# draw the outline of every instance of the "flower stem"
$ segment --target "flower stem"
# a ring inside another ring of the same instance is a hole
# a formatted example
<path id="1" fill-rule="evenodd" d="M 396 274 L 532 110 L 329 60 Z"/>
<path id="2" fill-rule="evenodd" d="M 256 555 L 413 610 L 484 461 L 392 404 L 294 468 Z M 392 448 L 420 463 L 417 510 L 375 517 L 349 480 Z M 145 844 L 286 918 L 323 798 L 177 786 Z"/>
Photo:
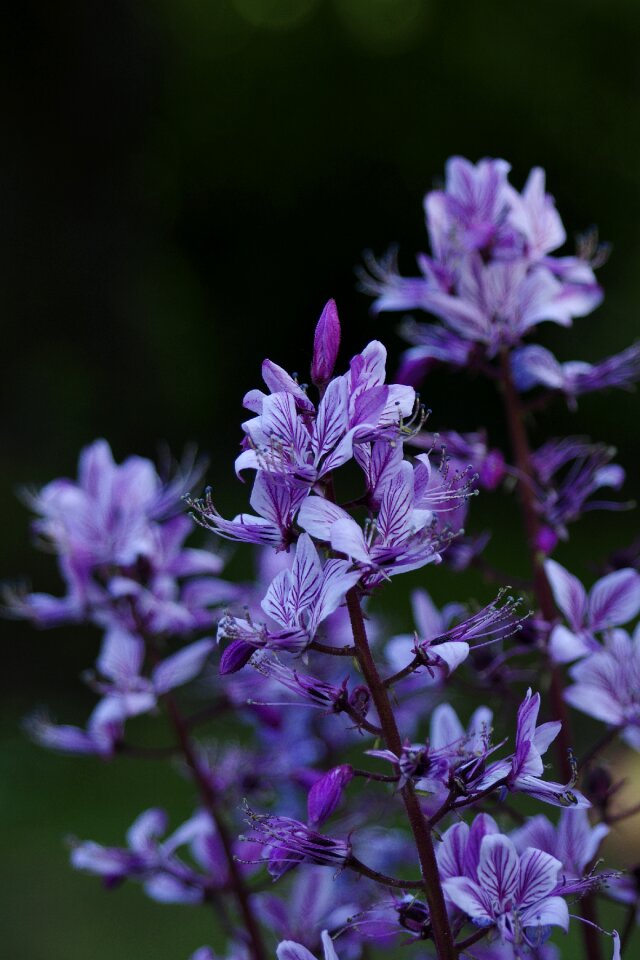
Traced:
<path id="1" fill-rule="evenodd" d="M 543 564 L 544 556 L 538 548 L 538 541 L 541 525 L 536 509 L 534 489 L 534 474 L 525 420 L 526 411 L 513 380 L 509 353 L 505 348 L 500 355 L 500 367 L 503 403 L 514 459 L 519 475 L 518 486 L 523 520 L 533 577 L 534 591 L 540 611 L 545 621 L 551 623 L 557 615 L 554 598 Z M 570 761 L 571 736 L 568 711 L 564 700 L 562 676 L 555 664 L 550 663 L 551 682 L 550 687 L 551 708 L 554 719 L 561 721 L 561 728 L 556 743 L 558 761 L 564 779 L 569 781 L 573 773 Z M 602 955 L 597 930 L 589 924 L 597 925 L 596 899 L 588 893 L 581 902 L 581 914 L 589 923 L 582 924 L 583 936 L 587 960 L 601 960 Z"/>
<path id="2" fill-rule="evenodd" d="M 267 954 L 262 939 L 261 933 L 251 907 L 250 894 L 234 855 L 232 840 L 225 822 L 218 808 L 216 796 L 210 784 L 200 768 L 189 734 L 187 723 L 170 693 L 163 698 L 168 714 L 176 734 L 183 755 L 199 793 L 203 804 L 215 824 L 220 841 L 226 857 L 232 889 L 249 938 L 253 960 L 267 960 Z"/>
<path id="3" fill-rule="evenodd" d="M 425 893 L 430 913 L 433 934 L 438 960 L 456 960 L 456 951 L 447 913 L 430 828 L 423 814 L 412 784 L 408 782 L 402 789 L 401 793 L 418 852 Z M 357 586 L 348 591 L 346 597 L 358 662 L 370 691 L 376 708 L 387 747 L 399 757 L 402 749 L 402 741 L 387 690 L 379 674 L 369 646 Z"/>

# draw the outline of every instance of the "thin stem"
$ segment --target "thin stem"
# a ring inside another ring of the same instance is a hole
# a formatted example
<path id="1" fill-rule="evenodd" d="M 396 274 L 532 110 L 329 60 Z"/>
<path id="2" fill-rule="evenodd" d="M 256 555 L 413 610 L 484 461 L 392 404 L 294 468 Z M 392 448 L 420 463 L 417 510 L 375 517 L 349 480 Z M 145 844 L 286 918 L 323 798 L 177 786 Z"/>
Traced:
<path id="1" fill-rule="evenodd" d="M 314 640 L 309 644 L 308 648 L 324 654 L 335 656 L 350 657 L 354 657 L 356 652 L 355 647 L 351 645 L 347 646 L 333 646 Z"/>
<path id="2" fill-rule="evenodd" d="M 636 903 L 632 903 L 629 907 L 625 924 L 620 940 L 621 952 L 626 950 L 626 948 L 637 926 L 636 921 L 637 907 Z"/>
<path id="3" fill-rule="evenodd" d="M 408 782 L 400 791 L 415 840 L 423 878 L 423 884 L 430 913 L 434 941 L 439 960 L 456 960 L 456 953 L 440 880 L 430 827 L 423 814 L 412 784 Z M 351 623 L 358 662 L 370 691 L 377 711 L 387 747 L 399 758 L 402 750 L 402 742 L 388 693 L 379 674 L 370 650 L 357 587 L 353 587 L 347 592 L 346 599 Z"/>
<path id="4" fill-rule="evenodd" d="M 500 365 L 503 403 L 513 454 L 518 472 L 518 486 L 525 532 L 533 576 L 534 591 L 542 617 L 550 624 L 557 615 L 553 593 L 544 569 L 544 557 L 538 548 L 541 525 L 536 509 L 534 489 L 534 474 L 525 421 L 526 412 L 513 380 L 509 352 L 504 348 L 500 357 Z M 550 695 L 553 718 L 562 722 L 556 745 L 558 761 L 564 779 L 568 781 L 573 777 L 570 759 L 571 737 L 568 712 L 564 698 L 562 677 L 555 664 L 550 663 Z M 582 925 L 583 937 L 587 960 L 601 960 L 602 955 L 598 933 L 590 924 L 598 926 L 595 897 L 587 893 L 581 901 L 581 915 L 588 922 Z"/>
<path id="5" fill-rule="evenodd" d="M 610 815 L 605 818 L 605 822 L 608 824 L 615 824 L 640 813 L 640 803 L 638 803 L 617 814 Z"/>
<path id="6" fill-rule="evenodd" d="M 267 954 L 262 939 L 260 930 L 251 908 L 249 892 L 234 855 L 232 840 L 225 822 L 217 806 L 217 799 L 211 785 L 203 774 L 193 748 L 186 723 L 172 695 L 168 693 L 163 699 L 186 762 L 191 772 L 204 806 L 207 810 L 216 826 L 218 835 L 225 853 L 232 888 L 249 937 L 254 960 L 267 960 Z"/>
<path id="7" fill-rule="evenodd" d="M 424 886 L 423 880 L 406 880 L 392 877 L 381 873 L 371 868 L 362 862 L 356 857 L 352 856 L 347 862 L 347 866 L 358 873 L 386 886 L 399 889 L 405 889 L 422 890 Z"/>
<path id="8" fill-rule="evenodd" d="M 352 768 L 352 775 L 356 777 L 361 777 L 370 780 L 388 783 L 397 783 L 399 779 L 399 775 L 386 775 L 375 773 L 365 770 L 354 768 Z"/>
<path id="9" fill-rule="evenodd" d="M 423 664 L 419 656 L 415 656 L 413 660 L 403 668 L 396 673 L 383 680 L 384 687 L 389 688 L 401 680 L 415 672 L 418 667 Z"/>

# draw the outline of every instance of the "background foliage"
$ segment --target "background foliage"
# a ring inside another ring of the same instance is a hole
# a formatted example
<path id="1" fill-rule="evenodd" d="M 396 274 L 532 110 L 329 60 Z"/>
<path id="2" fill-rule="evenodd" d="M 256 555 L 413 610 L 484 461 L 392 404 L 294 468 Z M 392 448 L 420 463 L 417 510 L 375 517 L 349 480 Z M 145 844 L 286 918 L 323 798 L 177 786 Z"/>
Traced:
<path id="1" fill-rule="evenodd" d="M 3 578 L 27 575 L 40 589 L 57 589 L 52 561 L 29 549 L 26 511 L 15 498 L 18 485 L 74 472 L 78 448 L 98 435 L 109 437 L 118 459 L 132 452 L 154 455 L 161 440 L 177 452 L 192 440 L 211 456 L 210 475 L 227 516 L 243 501 L 232 474 L 244 391 L 257 383 L 260 360 L 268 354 L 289 369 L 307 369 L 314 323 L 327 296 L 336 296 L 347 335 L 344 360 L 373 335 L 383 337 L 395 358 L 400 347 L 390 320 L 369 318 L 367 299 L 357 292 L 353 270 L 366 247 L 378 253 L 399 240 L 405 269 L 425 243 L 420 200 L 451 154 L 503 156 L 513 163 L 513 182 L 520 186 L 531 165 L 542 164 L 570 234 L 596 223 L 615 249 L 601 275 L 607 294 L 604 306 L 568 333 L 545 327 L 546 342 L 562 358 L 595 359 L 623 348 L 638 335 L 640 244 L 640 12 L 633 0 L 522 4 L 484 0 L 191 0 L 39 3 L 13 4 L 2 34 L 4 126 L 0 276 L 5 330 L 2 434 Z M 115 843 L 138 811 L 163 797 L 175 823 L 191 809 L 188 786 L 161 770 L 53 757 L 27 743 L 18 724 L 26 712 L 45 702 L 60 719 L 81 720 L 91 701 L 75 678 L 90 660 L 97 638 L 78 630 L 40 634 L 15 623 L 4 625 L 0 813 L 3 826 L 3 948 L 13 960 L 100 960 L 117 955 L 138 960 L 174 960 L 210 938 L 207 913 L 151 904 L 134 887 L 103 895 L 98 883 L 69 871 L 63 837 L 71 832 Z M 554 409 L 557 431 L 577 429 L 615 444 L 629 472 L 628 495 L 638 494 L 638 396 L 585 397 L 578 418 Z M 499 441 L 495 402 L 484 386 L 439 373 L 428 383 L 433 425 L 472 428 L 484 421 Z M 607 548 L 631 542 L 634 515 L 597 514 L 578 529 L 558 559 L 587 576 Z M 494 522 L 492 558 L 508 569 L 519 570 L 513 515 L 488 497 L 473 506 Z M 457 580 L 426 570 L 423 580 L 440 601 L 480 589 L 472 573 Z M 395 588 L 398 618 L 406 594 Z"/>

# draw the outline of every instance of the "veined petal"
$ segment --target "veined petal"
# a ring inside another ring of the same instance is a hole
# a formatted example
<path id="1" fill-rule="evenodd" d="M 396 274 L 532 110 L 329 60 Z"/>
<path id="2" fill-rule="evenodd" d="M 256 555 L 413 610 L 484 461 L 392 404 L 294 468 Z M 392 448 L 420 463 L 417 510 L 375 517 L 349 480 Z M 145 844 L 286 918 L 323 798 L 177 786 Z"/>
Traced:
<path id="1" fill-rule="evenodd" d="M 588 603 L 588 614 L 589 624 L 592 630 L 596 631 L 624 624 L 635 617 L 640 610 L 640 576 L 634 569 L 628 568 L 616 571 L 600 579 L 591 590 Z"/>
<path id="2" fill-rule="evenodd" d="M 541 902 L 524 910 L 520 917 L 522 923 L 524 927 L 537 926 L 560 926 L 566 933 L 569 925 L 569 914 L 567 905 L 564 898 L 557 896 L 547 898 Z"/>
<path id="3" fill-rule="evenodd" d="M 480 855 L 477 872 L 478 882 L 485 894 L 502 908 L 515 897 L 518 887 L 518 875 L 519 865 L 518 856 L 514 845 L 510 839 L 500 834 L 484 836 L 480 849 Z"/>
<path id="4" fill-rule="evenodd" d="M 442 886 L 446 897 L 456 906 L 478 924 L 487 926 L 495 922 L 495 918 L 492 912 L 490 900 L 482 888 L 467 877 L 458 876 L 443 881 Z"/>
<path id="5" fill-rule="evenodd" d="M 519 891 L 518 898 L 521 905 L 526 908 L 544 899 L 556 887 L 558 875 L 563 866 L 559 860 L 544 851 L 530 847 L 525 850 L 520 858 L 519 879 Z"/>

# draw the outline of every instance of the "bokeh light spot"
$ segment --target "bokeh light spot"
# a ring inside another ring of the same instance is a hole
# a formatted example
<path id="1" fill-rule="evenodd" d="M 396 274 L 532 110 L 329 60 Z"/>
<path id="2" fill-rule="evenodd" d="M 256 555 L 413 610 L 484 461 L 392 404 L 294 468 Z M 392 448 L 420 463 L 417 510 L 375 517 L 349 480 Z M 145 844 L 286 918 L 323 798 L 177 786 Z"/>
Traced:
<path id="1" fill-rule="evenodd" d="M 285 30 L 290 29 L 306 21 L 314 9 L 318 6 L 319 0 L 232 0 L 238 13 L 251 25 L 272 30 Z"/>
<path id="2" fill-rule="evenodd" d="M 397 53 L 409 48 L 419 41 L 428 18 L 430 6 L 428 0 L 333 0 L 336 12 L 351 35 L 359 44 L 376 54 L 389 55 Z"/>

